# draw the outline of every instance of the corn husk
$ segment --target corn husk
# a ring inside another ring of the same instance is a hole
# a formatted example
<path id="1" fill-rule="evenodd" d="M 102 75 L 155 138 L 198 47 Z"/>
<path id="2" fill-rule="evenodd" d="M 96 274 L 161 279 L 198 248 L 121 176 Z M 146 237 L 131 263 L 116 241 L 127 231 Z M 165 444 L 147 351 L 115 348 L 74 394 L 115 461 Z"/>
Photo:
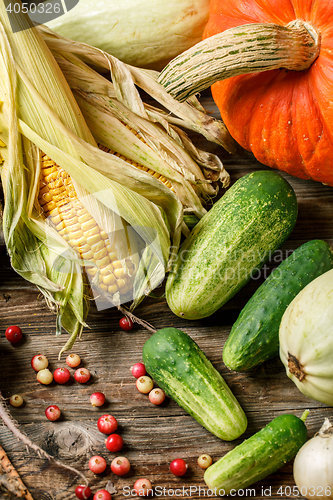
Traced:
<path id="1" fill-rule="evenodd" d="M 1 174 L 5 197 L 4 218 L 4 237 L 13 268 L 23 277 L 36 285 L 44 295 L 48 303 L 58 314 L 57 330 L 59 334 L 62 326 L 72 335 L 64 349 L 69 349 L 85 324 L 89 303 L 89 287 L 76 253 L 43 217 L 36 205 L 40 167 L 40 151 L 44 152 L 71 176 L 78 196 L 83 204 L 99 223 L 106 233 L 111 234 L 121 222 L 124 228 L 129 225 L 134 228 L 137 239 L 145 243 L 141 262 L 145 272 L 138 272 L 134 298 L 136 302 L 162 282 L 170 255 L 171 238 L 176 249 L 178 247 L 182 220 L 182 206 L 175 194 L 154 178 L 149 178 L 139 172 L 133 173 L 120 182 L 104 175 L 95 168 L 99 164 L 109 165 L 111 171 L 116 163 L 123 167 L 123 162 L 98 149 L 96 143 L 58 66 L 35 28 L 30 28 L 26 16 L 15 14 L 16 30 L 14 34 L 3 3 L 0 5 L 0 98 L 3 104 L 0 114 L 3 166 Z M 128 187 L 135 182 L 136 191 Z"/>

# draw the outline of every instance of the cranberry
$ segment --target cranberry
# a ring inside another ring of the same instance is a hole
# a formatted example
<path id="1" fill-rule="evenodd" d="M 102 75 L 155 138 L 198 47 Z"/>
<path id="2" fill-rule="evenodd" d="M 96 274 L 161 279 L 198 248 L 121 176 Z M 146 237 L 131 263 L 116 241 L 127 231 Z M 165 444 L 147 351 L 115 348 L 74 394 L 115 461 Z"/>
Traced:
<path id="1" fill-rule="evenodd" d="M 163 390 L 159 388 L 157 388 L 150 391 L 149 396 L 149 398 L 150 402 L 156 405 L 159 405 L 164 402 L 165 398 L 165 394 Z"/>
<path id="2" fill-rule="evenodd" d="M 153 493 L 152 486 L 151 482 L 146 478 L 142 478 L 137 480 L 134 484 L 134 489 L 136 492 L 138 496 L 147 496 Z"/>
<path id="3" fill-rule="evenodd" d="M 148 394 L 153 388 L 153 382 L 151 378 L 147 376 L 143 376 L 139 378 L 138 378 L 136 382 L 136 386 L 140 393 Z"/>
<path id="4" fill-rule="evenodd" d="M 48 420 L 53 421 L 55 421 L 60 418 L 61 412 L 57 405 L 51 405 L 45 410 L 45 414 Z"/>
<path id="5" fill-rule="evenodd" d="M 12 406 L 15 407 L 20 407 L 23 403 L 24 402 L 22 396 L 20 395 L 16 394 L 11 396 L 9 401 Z"/>
<path id="6" fill-rule="evenodd" d="M 66 362 L 68 366 L 73 368 L 78 366 L 81 362 L 81 359 L 79 355 L 75 354 L 71 354 L 67 356 L 66 361 Z"/>
<path id="7" fill-rule="evenodd" d="M 198 457 L 197 462 L 200 468 L 205 469 L 207 469 L 212 463 L 212 457 L 206 454 L 203 454 Z"/>
<path id="8" fill-rule="evenodd" d="M 50 370 L 46 368 L 41 370 L 37 373 L 37 380 L 42 384 L 46 385 L 50 384 L 53 380 L 53 376 Z"/>
<path id="9" fill-rule="evenodd" d="M 170 470 L 174 475 L 178 476 L 182 476 L 186 473 L 187 469 L 187 465 L 185 461 L 182 459 L 174 459 L 170 464 Z"/>
<path id="10" fill-rule="evenodd" d="M 70 373 L 68 369 L 66 368 L 59 368 L 55 370 L 53 376 L 55 381 L 60 384 L 65 384 L 70 378 Z"/>
<path id="11" fill-rule="evenodd" d="M 100 490 L 96 492 L 93 498 L 93 500 L 112 500 L 111 494 L 106 490 L 104 489 L 105 490 Z"/>
<path id="12" fill-rule="evenodd" d="M 106 440 L 105 445 L 106 443 L 106 448 L 111 452 L 116 452 L 120 451 L 123 445 L 123 440 L 121 436 L 117 434 L 111 434 Z"/>
<path id="13" fill-rule="evenodd" d="M 130 463 L 127 458 L 123 457 L 117 457 L 112 461 L 111 466 L 111 468 L 112 472 L 119 476 L 125 475 L 130 469 Z"/>
<path id="14" fill-rule="evenodd" d="M 32 358 L 31 363 L 32 368 L 37 372 L 48 367 L 48 360 L 46 356 L 41 354 L 37 354 L 39 355 L 36 355 Z"/>
<path id="15" fill-rule="evenodd" d="M 132 330 L 134 325 L 131 319 L 125 316 L 121 318 L 119 322 L 120 328 L 125 331 L 129 331 Z"/>
<path id="16" fill-rule="evenodd" d="M 133 375 L 135 378 L 139 378 L 145 375 L 146 373 L 145 365 L 142 363 L 140 362 L 135 364 L 131 367 L 131 371 Z"/>
<path id="17" fill-rule="evenodd" d="M 80 383 L 85 383 L 89 380 L 91 376 L 89 370 L 85 368 L 80 368 L 75 371 L 74 376 L 75 380 Z"/>
<path id="18" fill-rule="evenodd" d="M 87 500 L 91 495 L 91 491 L 89 487 L 90 486 L 79 485 L 81 486 L 77 486 L 75 490 L 75 494 L 79 500 Z"/>
<path id="19" fill-rule="evenodd" d="M 89 469 L 96 474 L 99 474 L 104 472 L 107 466 L 106 462 L 104 458 L 100 456 L 93 456 L 89 461 Z"/>
<path id="20" fill-rule="evenodd" d="M 22 336 L 22 330 L 17 326 L 13 325 L 13 326 L 8 327 L 5 332 L 5 336 L 7 340 L 11 343 L 17 343 L 21 340 Z"/>
<path id="21" fill-rule="evenodd" d="M 100 432 L 104 433 L 105 434 L 111 434 L 117 429 L 118 425 L 118 423 L 116 419 L 111 415 L 103 415 L 98 419 L 97 426 Z"/>
<path id="22" fill-rule="evenodd" d="M 97 393 L 93 393 L 90 397 L 90 401 L 93 407 L 94 406 L 102 406 L 105 402 L 105 396 L 104 394 L 100 392 L 95 392 Z"/>

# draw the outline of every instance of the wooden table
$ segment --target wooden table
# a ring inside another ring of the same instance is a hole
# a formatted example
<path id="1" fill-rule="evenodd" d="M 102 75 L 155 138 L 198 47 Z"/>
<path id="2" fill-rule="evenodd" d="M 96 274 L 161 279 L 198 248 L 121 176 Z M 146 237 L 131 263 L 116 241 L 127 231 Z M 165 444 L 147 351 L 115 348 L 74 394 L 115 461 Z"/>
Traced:
<path id="1" fill-rule="evenodd" d="M 194 339 L 225 378 L 248 416 L 248 429 L 240 439 L 231 443 L 223 442 L 204 429 L 171 400 L 159 407 L 153 406 L 146 397 L 137 391 L 129 368 L 141 359 L 142 346 L 150 334 L 144 329 L 136 328 L 131 332 L 122 332 L 117 324 L 121 316 L 115 309 L 99 311 L 92 305 L 82 339 L 76 343 L 73 352 L 77 352 L 92 375 L 91 381 L 83 386 L 73 381 L 63 386 L 53 383 L 49 386 L 40 386 L 30 365 L 31 357 L 40 352 L 48 356 L 52 370 L 66 363 L 58 361 L 58 353 L 68 336 L 55 337 L 55 316 L 50 313 L 35 287 L 26 282 L 11 270 L 7 256 L 2 252 L 0 259 L 0 315 L 1 347 L 0 387 L 6 399 L 15 393 L 21 393 L 25 401 L 24 407 L 11 409 L 11 413 L 28 436 L 55 457 L 83 471 L 89 479 L 93 493 L 104 487 L 108 481 L 112 481 L 118 492 L 113 499 L 131 498 L 129 491 L 137 478 L 147 477 L 158 490 L 154 498 L 204 498 L 203 472 L 195 462 L 201 453 L 209 453 L 215 461 L 243 440 L 259 430 L 276 416 L 289 411 L 299 416 L 308 407 L 311 411 L 307 421 L 309 438 L 319 429 L 325 417 L 333 417 L 332 409 L 303 396 L 285 374 L 283 366 L 278 358 L 264 364 L 253 371 L 241 374 L 229 372 L 222 362 L 222 347 L 240 310 L 263 280 L 262 276 L 252 281 L 227 304 L 210 318 L 189 322 L 178 318 L 170 312 L 164 299 L 146 299 L 136 311 L 137 315 L 158 328 L 173 326 L 184 330 Z M 0 430 L 0 441 L 36 500 L 73 500 L 75 486 L 81 482 L 75 475 L 56 467 L 28 450 L 3 426 Z M 283 174 L 293 186 L 297 194 L 299 205 L 298 221 L 292 234 L 282 248 L 284 252 L 294 249 L 309 239 L 321 238 L 333 245 L 333 189 L 311 181 L 302 181 Z M 116 455 L 108 452 L 104 445 L 104 437 L 96 428 L 97 417 L 105 413 L 111 413 L 118 419 L 120 432 L 125 444 L 120 454 L 129 458 L 132 467 L 129 474 L 121 478 L 114 475 L 110 469 L 99 477 L 88 470 L 88 459 L 95 454 L 103 455 L 109 464 Z M 279 471 L 235 497 L 270 498 L 279 499 L 293 497 L 292 462 Z M 238 178 L 254 170 L 265 168 L 244 150 L 233 156 L 214 145 L 209 145 L 196 137 L 196 143 L 220 155 L 234 182 Z M 24 333 L 24 340 L 18 345 L 11 345 L 3 337 L 4 328 L 12 324 L 20 325 Z M 178 457 L 185 459 L 190 467 L 184 478 L 177 478 L 169 472 L 169 462 Z M 53 423 L 46 420 L 44 413 L 46 406 L 56 403 L 62 410 L 62 420 Z M 106 393 L 107 402 L 101 409 L 92 408 L 88 398 L 95 390 Z M 218 112 L 209 95 L 205 92 L 202 103 L 218 117 Z"/>

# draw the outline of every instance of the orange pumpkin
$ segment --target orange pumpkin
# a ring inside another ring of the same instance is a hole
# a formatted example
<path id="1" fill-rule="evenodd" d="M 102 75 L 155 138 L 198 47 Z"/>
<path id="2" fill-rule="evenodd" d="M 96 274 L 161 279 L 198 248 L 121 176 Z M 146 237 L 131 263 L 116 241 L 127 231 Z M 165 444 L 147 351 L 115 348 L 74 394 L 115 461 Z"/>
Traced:
<path id="1" fill-rule="evenodd" d="M 285 27 L 295 20 L 303 21 L 318 34 L 318 52 L 308 68 L 300 71 L 264 68 L 258 73 L 255 68 L 249 73 L 230 77 L 222 81 L 217 81 L 212 86 L 213 97 L 224 121 L 234 139 L 244 148 L 252 152 L 260 162 L 304 179 L 313 179 L 333 186 L 333 2 L 329 0 L 242 0 L 225 1 L 220 0 L 211 0 L 210 17 L 204 33 L 204 39 L 221 33 L 226 37 L 229 30 L 241 25 L 245 30 L 254 23 L 267 23 Z M 199 74 L 201 70 L 195 58 L 204 48 L 206 41 L 191 48 L 191 65 Z M 179 67 L 179 57 L 164 70 L 160 81 L 168 88 L 166 82 L 171 82 L 172 68 Z M 257 50 L 257 58 L 262 58 L 262 50 Z M 183 56 L 183 62 L 190 54 L 188 50 Z M 187 78 L 183 67 L 183 80 Z M 276 42 L 277 51 L 281 41 Z M 220 57 L 222 67 L 224 59 Z M 193 90 L 198 91 L 198 85 Z"/>

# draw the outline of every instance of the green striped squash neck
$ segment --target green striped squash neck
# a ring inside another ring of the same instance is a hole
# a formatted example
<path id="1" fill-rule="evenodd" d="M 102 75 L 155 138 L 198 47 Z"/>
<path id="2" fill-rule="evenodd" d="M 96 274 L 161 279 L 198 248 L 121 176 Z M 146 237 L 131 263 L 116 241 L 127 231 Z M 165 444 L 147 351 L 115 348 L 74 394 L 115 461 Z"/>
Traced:
<path id="1" fill-rule="evenodd" d="M 308 69 L 319 55 L 321 42 L 320 32 L 309 23 L 301 20 L 294 20 L 285 26 L 266 23 L 254 23 L 234 27 L 215 35 L 200 42 L 171 61 L 160 74 L 158 80 L 173 97 L 180 101 L 184 101 L 192 95 L 204 90 L 216 82 L 232 77 L 244 74 L 284 68 L 288 70 L 301 71 Z"/>

